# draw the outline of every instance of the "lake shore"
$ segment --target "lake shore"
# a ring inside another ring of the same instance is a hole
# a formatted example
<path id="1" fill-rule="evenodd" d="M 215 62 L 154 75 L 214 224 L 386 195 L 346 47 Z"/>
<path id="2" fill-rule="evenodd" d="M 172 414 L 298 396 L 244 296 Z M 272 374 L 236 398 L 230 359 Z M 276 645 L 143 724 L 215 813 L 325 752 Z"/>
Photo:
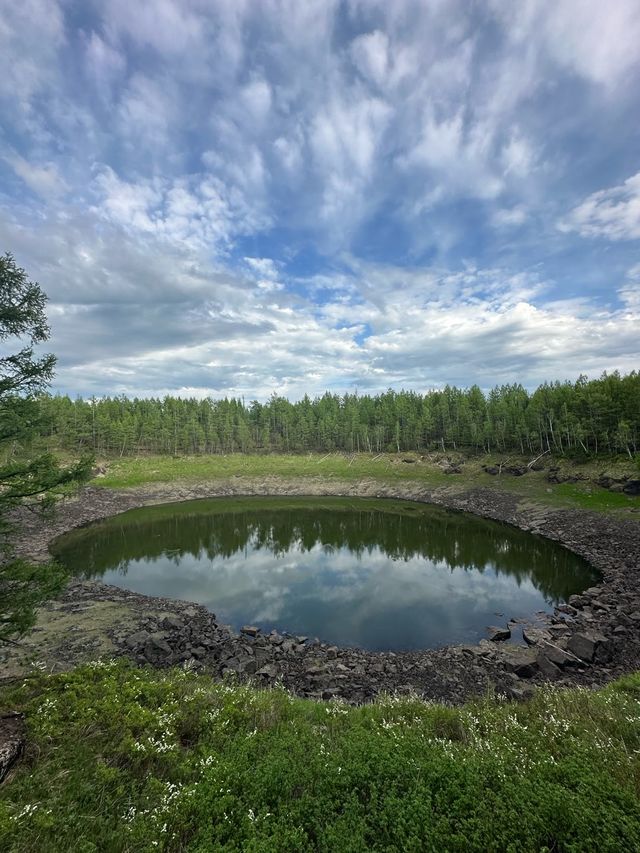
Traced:
<path id="1" fill-rule="evenodd" d="M 220 677 L 227 673 L 268 685 L 279 681 L 299 695 L 319 699 L 338 697 L 357 703 L 369 701 L 382 692 L 404 692 L 456 704 L 474 695 L 494 691 L 518 698 L 528 695 L 532 685 L 550 680 L 560 685 L 600 685 L 640 668 L 640 593 L 636 585 L 640 566 L 640 524 L 635 517 L 548 506 L 506 490 L 405 480 L 388 483 L 372 478 L 354 481 L 317 476 L 293 478 L 273 475 L 256 477 L 236 476 L 200 482 L 148 483 L 135 488 L 119 489 L 89 486 L 60 506 L 53 520 L 43 523 L 30 515 L 23 518 L 17 545 L 21 556 L 46 561 L 50 541 L 71 529 L 137 507 L 203 498 L 248 495 L 326 495 L 414 500 L 497 520 L 558 542 L 588 560 L 602 575 L 602 582 L 559 609 L 524 626 L 530 646 L 514 646 L 484 640 L 476 645 L 397 653 L 342 649 L 287 636 L 284 631 L 273 636 L 237 635 L 197 604 L 143 596 L 94 581 L 72 581 L 61 596 L 41 609 L 35 630 L 16 647 L 4 653 L 4 670 L 16 677 L 36 658 L 42 666 L 55 672 L 100 656 L 128 656 L 138 663 L 167 666 L 186 662 Z"/>

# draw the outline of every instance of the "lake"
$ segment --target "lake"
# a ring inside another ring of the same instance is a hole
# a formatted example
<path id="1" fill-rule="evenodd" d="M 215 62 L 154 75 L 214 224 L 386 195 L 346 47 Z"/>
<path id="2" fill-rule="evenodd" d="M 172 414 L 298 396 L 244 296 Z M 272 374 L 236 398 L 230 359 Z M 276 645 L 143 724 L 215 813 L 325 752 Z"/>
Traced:
<path id="1" fill-rule="evenodd" d="M 383 499 L 236 497 L 194 501 L 133 510 L 67 533 L 53 544 L 51 552 L 77 575 L 96 579 L 141 593 L 196 602 L 215 612 L 219 620 L 237 629 L 246 624 L 302 635 L 341 646 L 355 646 L 373 650 L 408 650 L 477 641 L 486 635 L 486 627 L 545 611 L 599 581 L 599 576 L 584 560 L 551 541 L 496 522 L 419 503 Z"/>

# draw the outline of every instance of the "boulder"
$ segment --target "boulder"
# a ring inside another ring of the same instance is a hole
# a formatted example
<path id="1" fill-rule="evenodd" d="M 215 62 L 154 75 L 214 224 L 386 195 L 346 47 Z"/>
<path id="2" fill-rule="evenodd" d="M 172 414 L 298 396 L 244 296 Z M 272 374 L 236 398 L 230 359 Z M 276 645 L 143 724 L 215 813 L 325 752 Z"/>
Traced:
<path id="1" fill-rule="evenodd" d="M 149 632 L 145 630 L 142 630 L 130 635 L 125 639 L 125 643 L 128 648 L 132 650 L 143 647 L 150 637 L 151 636 Z"/>
<path id="2" fill-rule="evenodd" d="M 245 625 L 240 630 L 241 634 L 248 636 L 255 637 L 260 633 L 260 628 L 255 626 Z"/>
<path id="3" fill-rule="evenodd" d="M 501 627 L 492 626 L 487 628 L 488 640 L 495 642 L 502 641 L 510 639 L 511 635 L 510 629 Z"/>
<path id="4" fill-rule="evenodd" d="M 640 496 L 640 479 L 633 479 L 626 482 L 622 489 L 623 493 L 629 496 Z"/>
<path id="5" fill-rule="evenodd" d="M 526 474 L 528 470 L 526 466 L 521 466 L 513 465 L 503 468 L 503 472 L 504 471 L 514 476 L 522 476 Z"/>
<path id="6" fill-rule="evenodd" d="M 561 674 L 561 670 L 559 666 L 542 653 L 538 653 L 536 660 L 541 673 L 546 677 L 553 680 L 557 679 Z"/>
<path id="7" fill-rule="evenodd" d="M 255 675 L 258 677 L 265 678 L 271 680 L 275 679 L 278 674 L 278 667 L 274 664 L 270 663 L 263 666 L 256 671 Z"/>
<path id="8" fill-rule="evenodd" d="M 537 645 L 542 642 L 551 640 L 551 636 L 550 632 L 542 628 L 530 627 L 525 627 L 522 632 L 523 638 L 528 645 Z"/>
<path id="9" fill-rule="evenodd" d="M 154 634 L 150 636 L 144 645 L 144 657 L 151 663 L 155 663 L 163 660 L 172 655 L 173 650 L 166 640 L 163 635 Z"/>
<path id="10" fill-rule="evenodd" d="M 16 712 L 11 712 L 0 717 L 0 783 L 3 780 L 13 765 L 21 755 L 23 751 L 25 742 L 24 735 L 24 729 L 23 714 Z"/>
<path id="11" fill-rule="evenodd" d="M 521 678 L 530 678 L 537 672 L 538 668 L 537 655 L 532 651 L 528 649 L 516 649 L 509 654 L 505 661 L 505 668 L 509 671 Z"/>
<path id="12" fill-rule="evenodd" d="M 572 635 L 567 642 L 567 649 L 582 660 L 589 662 L 593 661 L 600 647 L 606 647 L 607 641 L 606 637 L 594 631 L 584 631 Z"/>
<path id="13" fill-rule="evenodd" d="M 184 629 L 184 621 L 174 614 L 167 614 L 164 618 L 160 623 L 160 627 L 166 630 L 171 630 L 171 631 Z"/>
<path id="14" fill-rule="evenodd" d="M 549 661 L 562 668 L 581 665 L 581 661 L 576 655 L 557 644 L 548 642 L 542 642 L 538 648 L 538 654 L 546 657 Z"/>

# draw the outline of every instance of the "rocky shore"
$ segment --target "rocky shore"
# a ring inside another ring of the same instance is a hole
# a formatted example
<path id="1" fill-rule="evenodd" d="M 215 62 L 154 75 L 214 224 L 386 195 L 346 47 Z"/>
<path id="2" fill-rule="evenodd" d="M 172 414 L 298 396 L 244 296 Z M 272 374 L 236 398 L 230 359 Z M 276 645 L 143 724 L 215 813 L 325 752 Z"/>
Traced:
<path id="1" fill-rule="evenodd" d="M 525 697 L 536 683 L 600 685 L 640 666 L 640 521 L 592 512 L 543 508 L 491 489 L 430 489 L 410 484 L 388 486 L 372 481 L 349 483 L 331 481 L 233 478 L 229 481 L 186 486 L 161 485 L 119 492 L 89 486 L 59 508 L 55 518 L 45 524 L 29 515 L 21 519 L 19 554 L 37 560 L 47 560 L 50 541 L 77 526 L 143 505 L 227 495 L 336 495 L 397 498 L 426 502 L 495 519 L 554 540 L 587 559 L 602 575 L 602 582 L 548 614 L 534 614 L 529 622 L 495 625 L 478 644 L 412 652 L 372 652 L 326 645 L 310 638 L 289 635 L 284 630 L 266 635 L 249 625 L 238 635 L 204 608 L 193 603 L 151 598 L 93 581 L 73 580 L 59 598 L 44 607 L 36 630 L 26 641 L 23 656 L 40 656 L 43 665 L 55 670 L 103 655 L 126 655 L 138 663 L 163 667 L 178 664 L 200 668 L 220 677 L 248 678 L 264 686 L 279 682 L 299 695 L 325 700 L 337 697 L 356 703 L 368 701 L 380 692 L 413 692 L 433 700 L 458 703 L 471 696 L 496 691 L 516 699 Z M 5 654 L 7 670 L 21 666 L 19 648 Z M 503 642 L 515 629 L 522 630 L 524 646 Z"/>

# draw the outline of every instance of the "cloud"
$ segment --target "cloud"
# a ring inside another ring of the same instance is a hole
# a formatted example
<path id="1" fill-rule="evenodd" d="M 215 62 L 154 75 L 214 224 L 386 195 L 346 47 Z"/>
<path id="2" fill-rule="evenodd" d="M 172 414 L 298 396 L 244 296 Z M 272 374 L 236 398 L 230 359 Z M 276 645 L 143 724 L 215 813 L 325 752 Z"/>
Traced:
<path id="1" fill-rule="evenodd" d="M 637 45 L 640 41 L 640 8 L 635 0 L 619 0 L 607 6 L 595 0 L 565 0 L 561 4 L 550 0 L 531 0 L 523 4 L 514 4 L 507 0 L 492 0 L 491 6 L 496 16 L 502 23 L 509 38 L 518 45 L 535 44 L 557 63 L 590 80 L 612 87 L 639 64 Z"/>
<path id="2" fill-rule="evenodd" d="M 54 163 L 48 163 L 44 165 L 37 165 L 30 163 L 24 158 L 15 153 L 4 154 L 4 159 L 31 190 L 44 197 L 60 195 L 68 188 Z"/>
<path id="3" fill-rule="evenodd" d="M 610 9 L 594 2 L 530 0 L 521 4 L 363 0 L 236 0 L 108 1 L 74 7 L 51 0 L 0 1 L 0 240 L 50 295 L 54 349 L 60 354 L 58 387 L 73 393 L 243 393 L 246 397 L 394 386 L 422 389 L 447 382 L 537 381 L 638 365 L 633 323 L 637 321 L 636 274 L 640 187 L 635 129 L 628 119 L 639 111 L 638 3 L 620 0 Z M 593 174 L 607 187 L 594 192 Z"/>
<path id="4" fill-rule="evenodd" d="M 632 240 L 640 238 L 640 171 L 629 178 L 621 185 L 598 191 L 590 195 L 565 218 L 558 223 L 558 227 L 562 232 L 576 231 L 583 237 L 600 237 L 612 240 Z"/>

